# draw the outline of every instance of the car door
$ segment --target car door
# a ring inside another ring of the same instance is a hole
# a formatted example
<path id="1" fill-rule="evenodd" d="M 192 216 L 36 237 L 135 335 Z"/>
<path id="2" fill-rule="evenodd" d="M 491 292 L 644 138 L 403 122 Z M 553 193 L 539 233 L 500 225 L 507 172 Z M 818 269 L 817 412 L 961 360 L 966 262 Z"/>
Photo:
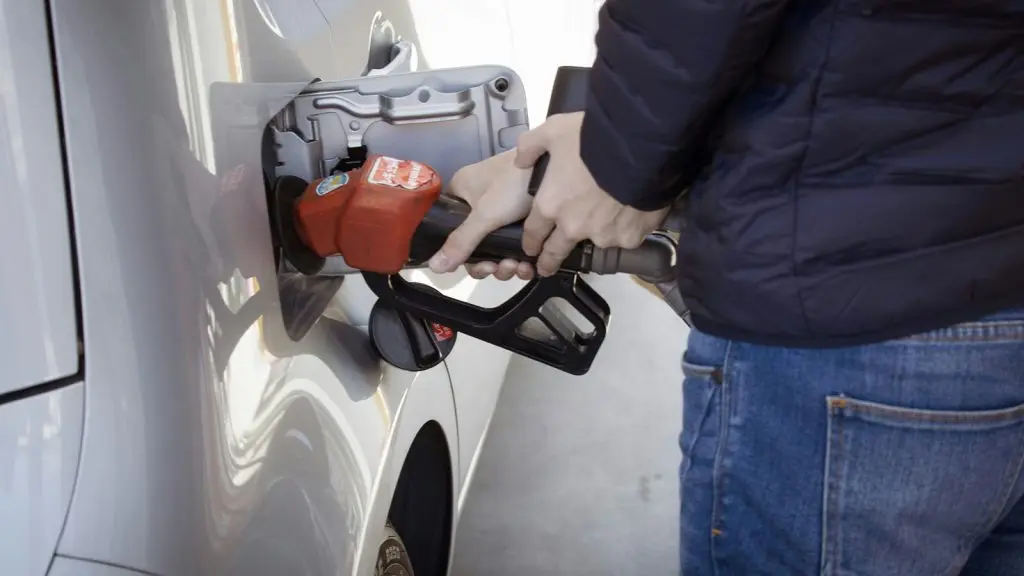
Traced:
<path id="1" fill-rule="evenodd" d="M 380 18 L 357 6 L 350 35 L 334 25 L 340 15 L 311 0 L 163 0 L 52 0 L 49 5 L 72 213 L 79 259 L 87 409 L 80 467 L 58 554 L 164 574 L 207 573 L 346 573 L 363 564 L 372 526 L 383 527 L 388 497 L 417 428 L 427 421 L 437 422 L 449 436 L 457 479 L 468 469 L 459 454 L 474 448 L 459 444 L 451 386 L 445 365 L 416 375 L 383 366 L 367 345 L 365 325 L 372 298 L 358 277 L 348 279 L 324 302 L 303 309 L 302 300 L 316 280 L 296 279 L 289 301 L 274 258 L 265 193 L 263 143 L 269 121 L 313 81 L 384 69 L 394 61 L 370 55 Z M 450 371 L 478 388 L 460 404 L 459 417 L 479 436 L 497 393 L 508 354 L 467 337 L 450 358 Z M 463 275 L 436 277 L 414 272 L 446 293 L 479 302 L 501 300 L 497 291 L 484 293 Z M 298 339 L 289 334 L 285 315 L 292 304 L 318 321 Z"/>
<path id="2" fill-rule="evenodd" d="M 81 442 L 84 401 L 74 258 L 62 158 L 56 87 L 50 74 L 51 56 L 44 3 L 0 0 L 0 182 L 4 182 L 0 194 L 0 242 L 3 246 L 0 279 L 0 503 L 0 553 L 5 574 L 42 574 L 51 560 L 72 493 Z"/>
<path id="3" fill-rule="evenodd" d="M 406 431 L 396 424 L 399 412 L 455 430 L 450 384 L 444 367 L 416 375 L 385 369 L 367 347 L 365 333 L 346 313 L 346 302 L 359 292 L 346 288 L 317 314 L 321 321 L 297 342 L 286 333 L 270 234 L 260 149 L 267 121 L 315 78 L 331 77 L 338 68 L 337 42 L 313 0 L 161 0 L 54 0 L 49 4 L 72 208 L 80 265 L 87 413 L 79 472 L 58 553 L 163 574 L 347 573 L 358 562 L 383 478 L 398 471 L 390 468 Z M 432 399 L 407 402 L 414 381 L 417 393 Z M 367 38 L 373 20 L 365 21 L 362 36 Z"/>

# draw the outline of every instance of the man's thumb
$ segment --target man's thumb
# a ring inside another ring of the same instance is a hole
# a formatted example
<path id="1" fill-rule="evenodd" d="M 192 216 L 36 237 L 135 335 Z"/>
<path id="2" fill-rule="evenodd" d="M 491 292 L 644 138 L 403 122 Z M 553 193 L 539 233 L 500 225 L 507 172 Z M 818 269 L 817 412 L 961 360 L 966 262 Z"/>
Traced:
<path id="1" fill-rule="evenodd" d="M 484 238 L 497 227 L 488 224 L 483 217 L 478 216 L 474 217 L 475 212 L 470 212 L 465 221 L 451 233 L 442 247 L 429 261 L 429 268 L 436 273 L 446 273 L 451 272 L 464 263 Z"/>
<path id="2" fill-rule="evenodd" d="M 517 152 L 515 160 L 515 167 L 522 169 L 527 169 L 532 167 L 542 155 L 548 151 L 548 140 L 547 133 L 543 125 L 532 130 L 522 134 L 519 138 L 517 144 Z"/>

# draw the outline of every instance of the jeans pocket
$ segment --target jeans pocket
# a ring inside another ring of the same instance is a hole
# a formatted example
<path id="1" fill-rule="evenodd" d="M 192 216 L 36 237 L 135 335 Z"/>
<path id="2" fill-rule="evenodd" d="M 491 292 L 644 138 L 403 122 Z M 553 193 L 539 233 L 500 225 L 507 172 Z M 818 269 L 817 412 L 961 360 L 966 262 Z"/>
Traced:
<path id="1" fill-rule="evenodd" d="M 822 575 L 870 574 L 903 576 L 956 574 L 978 541 L 990 531 L 1007 505 L 1024 460 L 1024 405 L 995 410 L 953 411 L 919 410 L 834 396 L 828 398 L 828 438 L 825 475 L 822 545 Z"/>

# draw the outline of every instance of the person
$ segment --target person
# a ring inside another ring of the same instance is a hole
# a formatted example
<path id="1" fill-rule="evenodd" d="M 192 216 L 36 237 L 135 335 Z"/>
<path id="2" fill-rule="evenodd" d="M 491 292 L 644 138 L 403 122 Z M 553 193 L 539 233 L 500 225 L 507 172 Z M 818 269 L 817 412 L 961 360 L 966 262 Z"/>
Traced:
<path id="1" fill-rule="evenodd" d="M 522 136 L 516 149 L 462 170 L 451 187 L 471 203 L 474 214 L 430 262 L 434 272 L 453 271 L 491 229 L 525 217 L 523 248 L 537 266 L 511 261 L 474 265 L 471 274 L 504 279 L 552 274 L 573 244 L 587 238 L 602 246 L 632 246 L 659 225 L 670 202 L 688 189 L 690 210 L 680 239 L 679 284 L 695 324 L 684 356 L 680 569 L 686 575 L 1024 575 L 1024 34 L 1024 3 L 920 0 L 607 0 L 600 12 L 587 106 L 582 113 L 557 115 Z M 532 164 L 545 152 L 551 153 L 546 179 L 532 201 L 524 192 Z"/>

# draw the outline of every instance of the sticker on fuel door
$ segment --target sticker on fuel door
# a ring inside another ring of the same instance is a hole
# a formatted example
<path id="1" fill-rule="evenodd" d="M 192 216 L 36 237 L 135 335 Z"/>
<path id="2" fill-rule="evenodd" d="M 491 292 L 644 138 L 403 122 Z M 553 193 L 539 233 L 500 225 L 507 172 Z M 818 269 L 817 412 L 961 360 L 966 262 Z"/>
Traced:
<path id="1" fill-rule="evenodd" d="M 382 185 L 395 188 L 402 188 L 410 190 L 415 190 L 429 184 L 434 176 L 434 172 L 427 166 L 419 162 L 403 160 L 382 156 L 376 159 L 370 171 L 367 181 L 371 184 Z"/>
<path id="2" fill-rule="evenodd" d="M 431 323 L 431 329 L 437 341 L 442 342 L 446 341 L 454 337 L 454 332 L 451 328 L 435 323 Z"/>
<path id="3" fill-rule="evenodd" d="M 316 190 L 317 196 L 324 196 L 347 184 L 349 180 L 349 176 L 346 172 L 345 173 L 337 174 L 324 179 L 317 185 Z"/>

